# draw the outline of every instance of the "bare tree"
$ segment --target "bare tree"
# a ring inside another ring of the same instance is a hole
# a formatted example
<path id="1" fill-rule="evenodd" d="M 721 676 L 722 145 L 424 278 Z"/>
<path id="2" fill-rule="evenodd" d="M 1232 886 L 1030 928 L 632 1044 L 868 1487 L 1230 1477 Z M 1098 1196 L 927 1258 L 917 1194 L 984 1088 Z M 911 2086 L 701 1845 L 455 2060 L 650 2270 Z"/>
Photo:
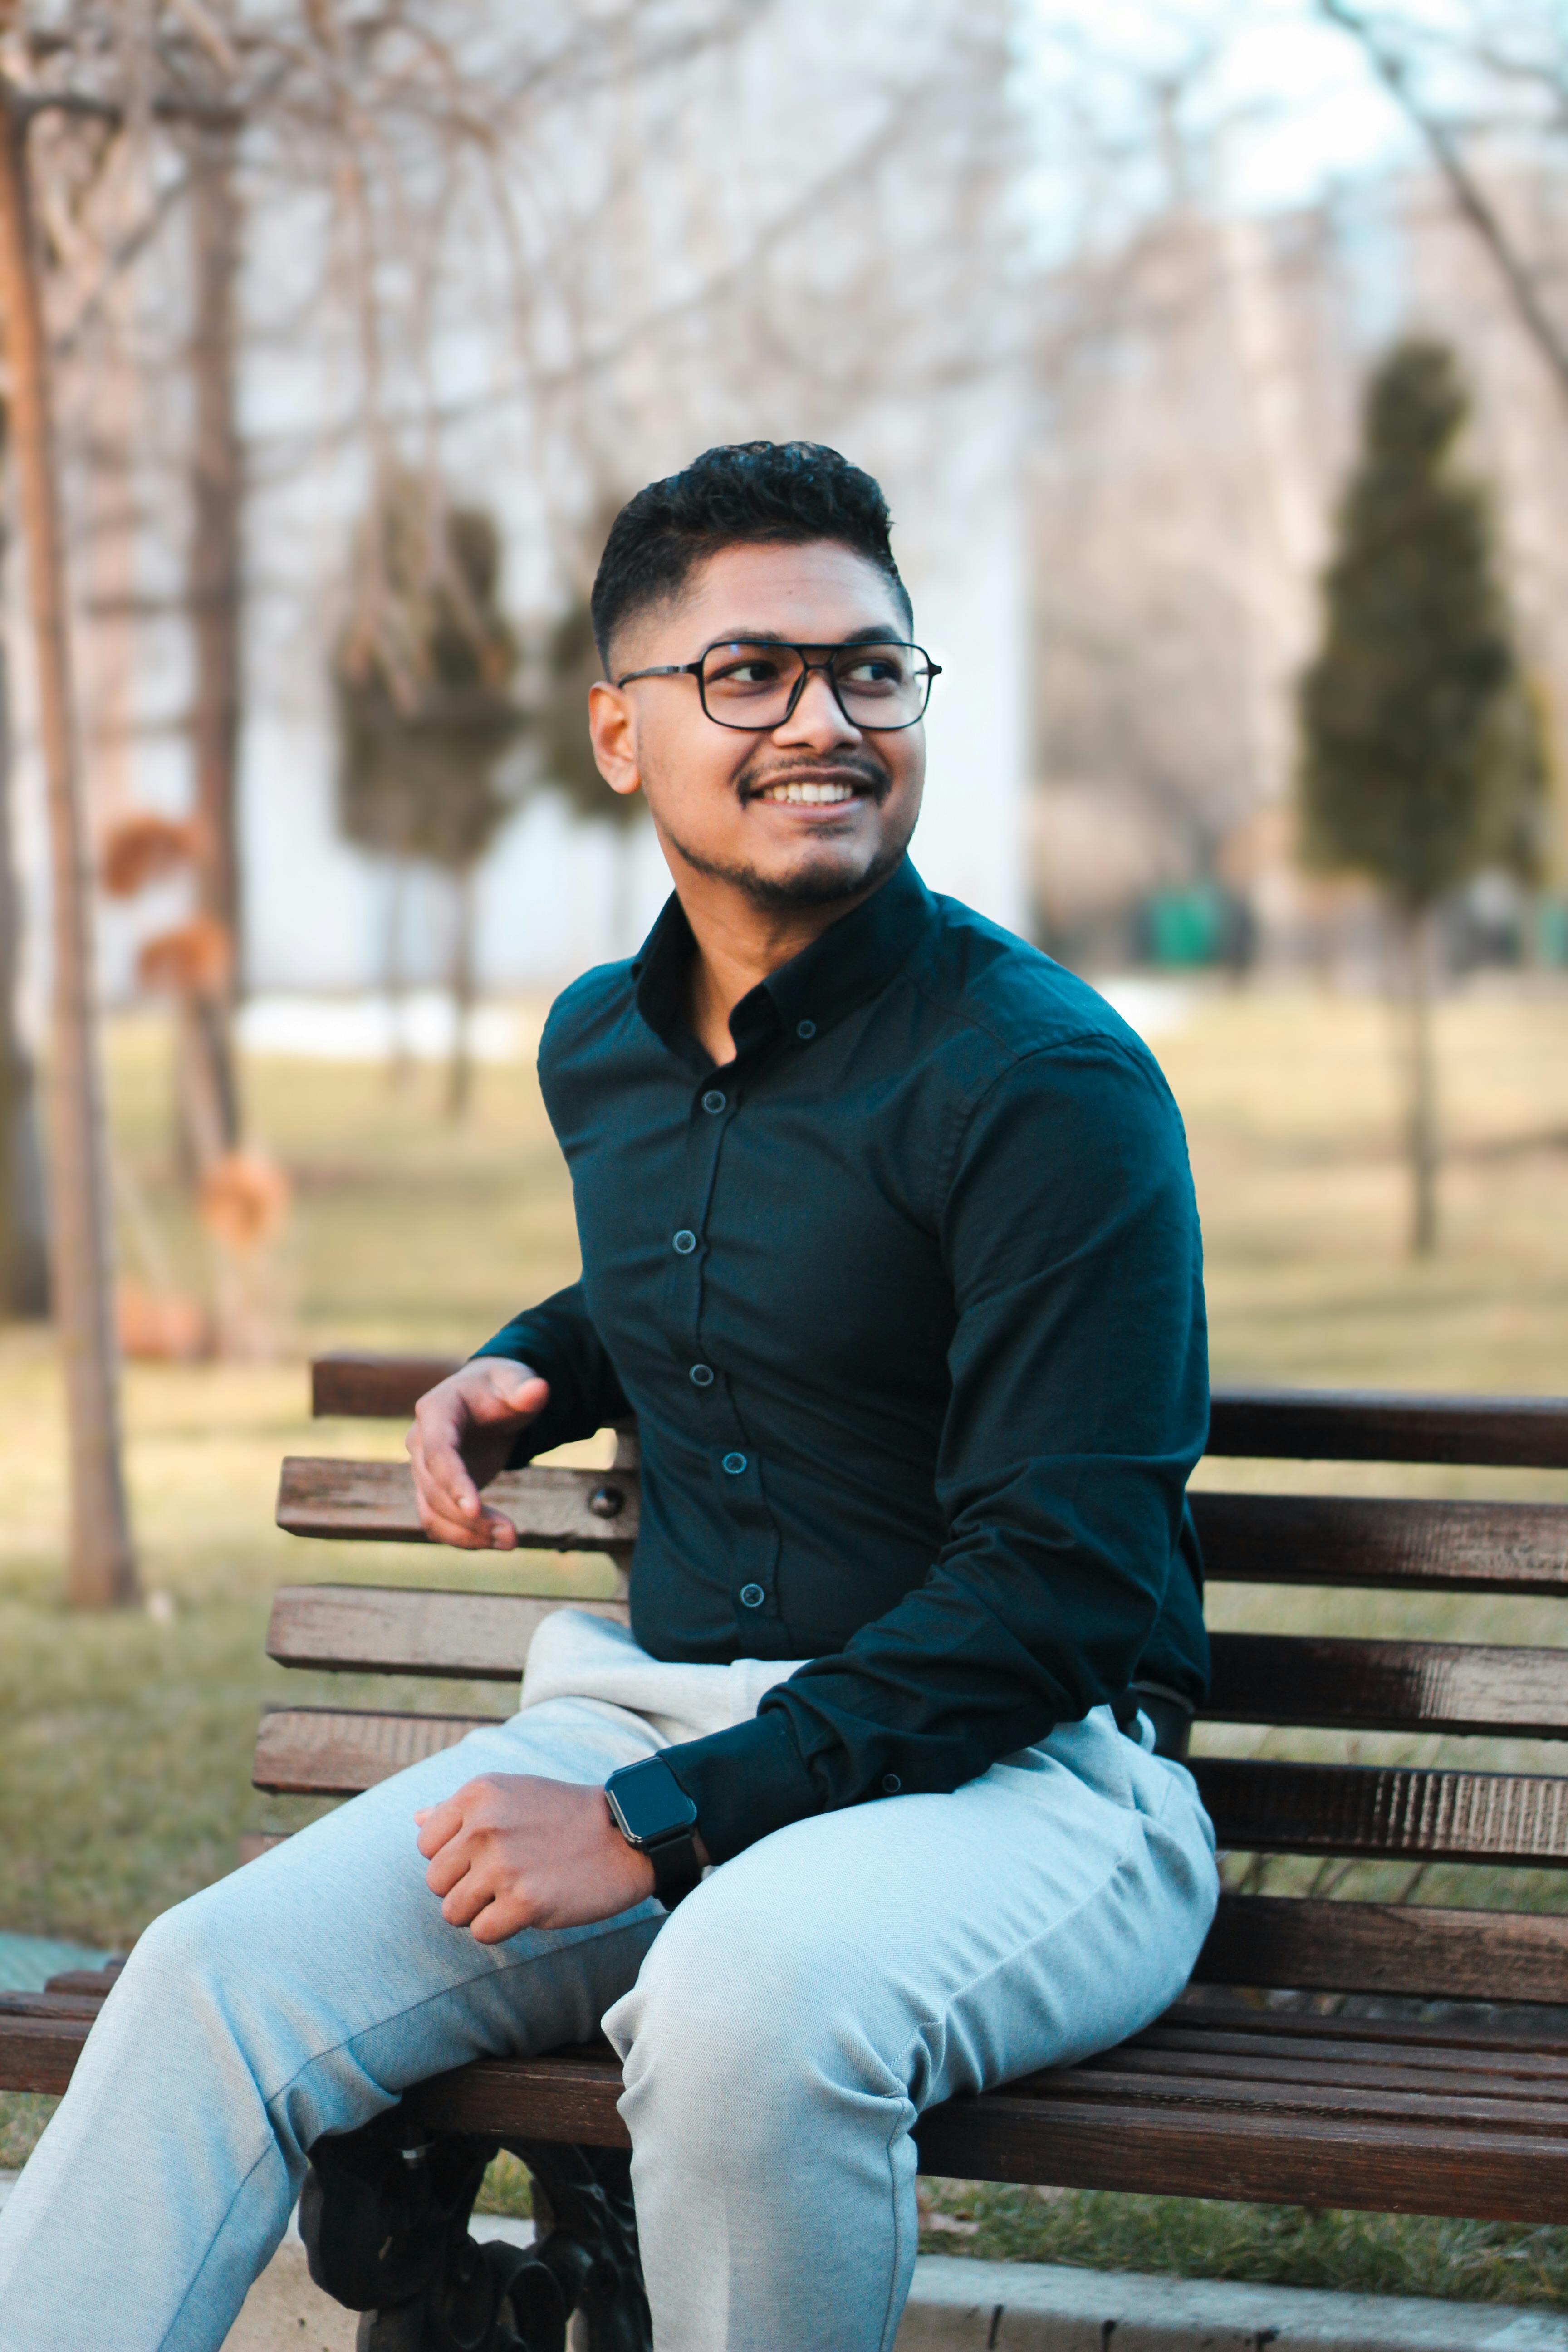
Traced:
<path id="1" fill-rule="evenodd" d="M 12 848 L 13 770 L 9 682 L 4 649 L 0 646 L 0 1317 L 37 1318 L 48 1309 L 47 1231 L 35 1071 L 17 1018 L 21 909 Z M 0 525 L 0 563 L 5 558 L 5 536 Z"/>
<path id="2" fill-rule="evenodd" d="M 49 349 L 44 322 L 26 145 L 32 109 L 26 93 L 0 73 L 0 310 L 5 318 L 15 457 L 26 552 L 32 626 L 38 676 L 39 731 L 47 789 L 53 923 L 54 1013 L 51 1047 L 53 1262 L 56 1310 L 64 1356 L 70 1472 L 68 1596 L 77 1606 L 101 1607 L 135 1597 L 137 1581 L 121 1466 L 118 1358 L 113 1322 L 111 1216 L 103 1091 L 95 1026 L 92 903 L 71 667 L 66 561 L 58 494 Z"/>
<path id="3" fill-rule="evenodd" d="M 1316 0 L 1321 16 L 1355 40 L 1426 145 L 1457 209 L 1489 254 L 1514 309 L 1564 397 L 1568 400 L 1568 329 L 1556 312 L 1550 289 L 1562 272 L 1554 257 L 1532 249 L 1471 158 L 1476 137 L 1501 130 L 1560 143 L 1568 129 L 1568 48 L 1561 9 L 1537 5 L 1491 5 L 1485 0 L 1469 0 L 1467 26 L 1437 31 L 1399 12 L 1362 8 L 1346 0 Z M 1447 104 L 1431 89 L 1432 67 L 1461 68 L 1464 105 Z"/>

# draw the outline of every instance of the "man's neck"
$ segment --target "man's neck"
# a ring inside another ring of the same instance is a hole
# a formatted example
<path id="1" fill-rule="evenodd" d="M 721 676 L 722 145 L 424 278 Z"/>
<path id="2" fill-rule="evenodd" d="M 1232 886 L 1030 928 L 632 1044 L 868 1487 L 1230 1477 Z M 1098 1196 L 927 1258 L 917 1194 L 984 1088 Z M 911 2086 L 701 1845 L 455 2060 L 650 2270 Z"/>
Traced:
<path id="1" fill-rule="evenodd" d="M 676 887 L 696 943 L 690 979 L 690 1017 L 693 1032 L 717 1066 L 734 1058 L 729 1022 L 735 1006 L 771 973 L 796 956 L 872 892 L 825 905 L 776 908 L 759 906 L 734 885 L 688 869 L 676 875 Z"/>

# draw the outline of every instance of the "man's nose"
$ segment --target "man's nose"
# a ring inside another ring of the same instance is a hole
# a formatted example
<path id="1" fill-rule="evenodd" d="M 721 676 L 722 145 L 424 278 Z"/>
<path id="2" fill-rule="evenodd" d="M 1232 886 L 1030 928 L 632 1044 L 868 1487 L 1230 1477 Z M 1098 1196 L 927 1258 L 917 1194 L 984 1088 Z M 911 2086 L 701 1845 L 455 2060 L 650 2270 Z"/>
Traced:
<path id="1" fill-rule="evenodd" d="M 814 667 L 809 669 L 795 709 L 788 719 L 773 730 L 773 740 L 782 745 L 798 745 L 820 751 L 862 740 L 860 732 L 842 712 L 834 695 L 825 668 Z"/>

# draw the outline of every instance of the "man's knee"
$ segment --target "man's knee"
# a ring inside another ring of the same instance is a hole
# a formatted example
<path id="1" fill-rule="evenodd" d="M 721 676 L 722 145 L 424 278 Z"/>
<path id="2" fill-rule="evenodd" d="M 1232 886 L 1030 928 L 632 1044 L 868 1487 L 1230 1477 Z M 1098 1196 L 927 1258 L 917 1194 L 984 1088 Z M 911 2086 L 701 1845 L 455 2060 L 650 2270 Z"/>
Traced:
<path id="1" fill-rule="evenodd" d="M 119 2005 L 133 1998 L 163 2000 L 174 1995 L 189 1996 L 233 1969 L 241 1944 L 224 1916 L 228 1906 L 219 1900 L 224 1881 L 164 1911 L 147 1927 L 133 1947 L 113 1993 Z"/>
<path id="2" fill-rule="evenodd" d="M 796 1921 L 791 1930 L 737 1907 L 695 1898 L 679 1910 L 657 1937 L 632 1990 L 605 2021 L 623 2055 L 633 2111 L 651 2098 L 682 2116 L 682 2130 L 717 2133 L 721 2147 L 759 2129 L 773 2137 L 847 2103 L 903 2095 L 903 2084 L 876 2043 L 868 2014 L 844 1969 L 844 1958 Z"/>

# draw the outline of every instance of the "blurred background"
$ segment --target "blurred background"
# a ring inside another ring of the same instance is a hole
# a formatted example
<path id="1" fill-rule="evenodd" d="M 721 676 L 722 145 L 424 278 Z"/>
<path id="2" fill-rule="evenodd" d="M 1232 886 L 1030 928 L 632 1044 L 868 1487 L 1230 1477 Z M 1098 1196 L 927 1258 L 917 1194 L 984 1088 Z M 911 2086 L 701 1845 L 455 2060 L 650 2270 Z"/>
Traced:
<path id="1" fill-rule="evenodd" d="M 246 1784 L 268 1594 L 282 1580 L 362 1572 L 270 1527 L 279 1454 L 398 1448 L 398 1431 L 310 1428 L 302 1361 L 326 1345 L 462 1351 L 576 1270 L 570 1199 L 531 1068 L 551 994 L 586 965 L 635 949 L 668 887 L 645 816 L 600 785 L 586 751 L 587 586 L 617 504 L 718 439 L 823 438 L 881 478 L 921 637 L 940 662 L 920 870 L 1090 978 L 1152 1044 L 1186 1116 L 1207 1243 L 1215 1378 L 1237 1382 L 1568 1391 L 1568 30 L 1555 1 L 1149 0 L 39 0 L 2 35 L 0 216 L 5 414 L 0 858 L 0 1927 L 106 1950 L 231 1863 L 237 1829 L 262 1817 Z M 43 2103 L 0 2102 L 0 2164 L 26 2151 Z M 1365 1472 L 1387 1490 L 1466 1492 L 1468 1473 Z M 410 1548 L 362 1571 L 427 1583 L 450 1565 Z M 1408 2283 L 1409 2237 L 1365 2255 L 1367 2283 Z M 1425 1602 L 1421 1626 L 1475 1633 L 1477 1602 Z"/>

